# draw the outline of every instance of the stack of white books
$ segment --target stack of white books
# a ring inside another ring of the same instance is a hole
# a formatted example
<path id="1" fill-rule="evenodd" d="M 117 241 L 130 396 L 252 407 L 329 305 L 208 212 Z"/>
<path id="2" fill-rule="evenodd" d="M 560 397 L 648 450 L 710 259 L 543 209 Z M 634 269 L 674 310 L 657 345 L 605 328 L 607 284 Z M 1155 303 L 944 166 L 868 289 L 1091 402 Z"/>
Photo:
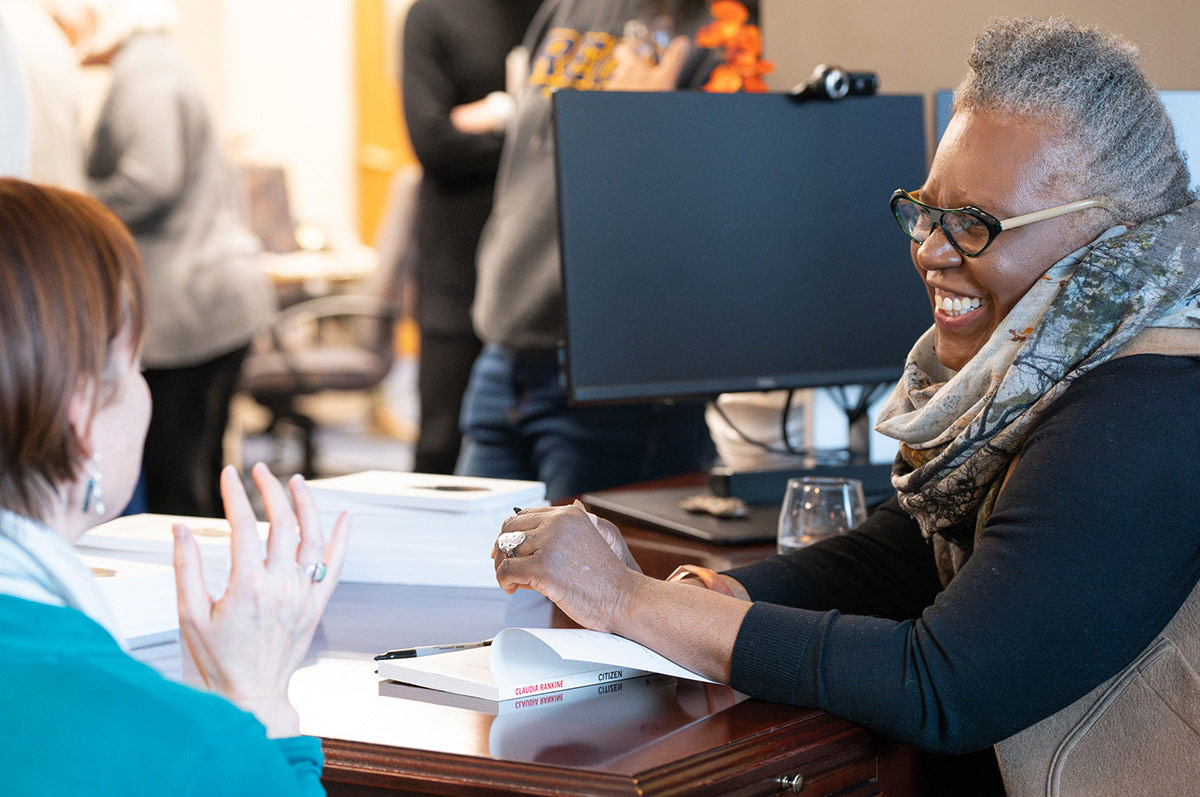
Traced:
<path id="1" fill-rule="evenodd" d="M 174 569 L 165 565 L 84 554 L 80 557 L 96 578 L 98 587 L 112 610 L 118 630 L 130 649 L 141 648 L 173 640 L 179 628 Z"/>
<path id="2" fill-rule="evenodd" d="M 231 566 L 230 545 L 231 528 L 225 519 L 153 514 L 139 514 L 118 518 L 93 528 L 80 538 L 75 546 L 81 555 L 87 554 L 173 567 L 174 542 L 172 528 L 175 523 L 183 523 L 191 530 L 199 546 L 206 585 L 211 595 L 215 598 L 223 594 L 227 585 Z M 260 522 L 258 526 L 262 555 L 265 556 L 268 524 Z"/>
<path id="3" fill-rule="evenodd" d="M 328 534 L 340 512 L 348 510 L 352 513 L 351 538 L 341 581 L 354 582 L 473 587 L 493 587 L 497 584 L 490 552 L 503 522 L 515 509 L 546 505 L 544 483 L 540 482 L 382 471 L 364 472 L 308 482 Z"/>

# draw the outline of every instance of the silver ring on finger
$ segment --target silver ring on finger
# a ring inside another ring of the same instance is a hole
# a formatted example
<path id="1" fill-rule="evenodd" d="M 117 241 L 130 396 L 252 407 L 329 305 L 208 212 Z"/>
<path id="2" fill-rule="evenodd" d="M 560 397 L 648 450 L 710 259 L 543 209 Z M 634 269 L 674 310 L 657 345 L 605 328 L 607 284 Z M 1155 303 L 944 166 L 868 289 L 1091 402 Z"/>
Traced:
<path id="1" fill-rule="evenodd" d="M 327 571 L 327 566 L 323 561 L 303 567 L 304 574 L 310 578 L 313 583 L 320 583 L 325 578 Z"/>
<path id="2" fill-rule="evenodd" d="M 506 558 L 512 558 L 515 554 L 516 548 L 520 546 L 526 540 L 526 536 L 525 532 L 519 531 L 514 532 L 506 532 L 499 535 L 496 541 L 496 545 L 499 550 L 503 552 Z"/>

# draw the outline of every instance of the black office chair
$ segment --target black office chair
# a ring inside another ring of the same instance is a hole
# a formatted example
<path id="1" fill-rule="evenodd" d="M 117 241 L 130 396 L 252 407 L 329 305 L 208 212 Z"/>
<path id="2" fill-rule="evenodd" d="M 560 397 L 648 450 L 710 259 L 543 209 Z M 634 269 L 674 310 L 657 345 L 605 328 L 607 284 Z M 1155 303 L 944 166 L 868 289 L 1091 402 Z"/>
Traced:
<path id="1" fill-rule="evenodd" d="M 380 257 L 376 273 L 362 294 L 336 294 L 309 299 L 284 308 L 270 327 L 257 336 L 242 368 L 241 388 L 272 414 L 266 434 L 277 435 L 283 422 L 300 430 L 303 456 L 301 471 L 307 478 L 315 475 L 315 422 L 297 407 L 297 399 L 325 391 L 365 391 L 377 388 L 391 371 L 395 355 L 395 327 L 401 315 L 402 290 L 415 253 L 411 243 L 412 213 L 420 170 L 405 169 L 394 178 L 387 219 L 377 247 Z"/>

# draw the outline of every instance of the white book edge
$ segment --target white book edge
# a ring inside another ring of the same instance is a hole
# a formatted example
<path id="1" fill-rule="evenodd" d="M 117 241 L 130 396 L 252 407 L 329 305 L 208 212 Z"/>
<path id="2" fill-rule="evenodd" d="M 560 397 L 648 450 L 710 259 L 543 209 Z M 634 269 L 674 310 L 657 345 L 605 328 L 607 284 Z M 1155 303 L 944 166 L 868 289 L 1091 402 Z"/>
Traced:
<path id="1" fill-rule="evenodd" d="M 172 528 L 175 523 L 181 523 L 189 528 L 197 540 L 202 556 L 221 555 L 228 557 L 231 535 L 230 525 L 226 519 L 144 513 L 119 517 L 91 529 L 76 541 L 77 548 L 90 550 L 172 554 L 174 543 Z M 269 523 L 258 522 L 258 532 L 263 553 L 269 530 Z"/>
<path id="2" fill-rule="evenodd" d="M 680 666 L 642 645 L 615 635 L 579 629 L 549 629 L 509 628 L 500 632 L 490 647 L 475 648 L 416 658 L 383 660 L 378 665 L 379 676 L 391 680 L 491 700 L 503 701 L 656 674 L 667 675 L 711 683 L 715 682 Z"/>
<path id="3" fill-rule="evenodd" d="M 449 512 L 470 512 L 499 507 L 522 502 L 545 501 L 545 485 L 541 482 L 391 471 L 372 470 L 341 476 L 308 481 L 318 507 L 325 511 L 330 505 L 406 509 L 419 509 Z"/>

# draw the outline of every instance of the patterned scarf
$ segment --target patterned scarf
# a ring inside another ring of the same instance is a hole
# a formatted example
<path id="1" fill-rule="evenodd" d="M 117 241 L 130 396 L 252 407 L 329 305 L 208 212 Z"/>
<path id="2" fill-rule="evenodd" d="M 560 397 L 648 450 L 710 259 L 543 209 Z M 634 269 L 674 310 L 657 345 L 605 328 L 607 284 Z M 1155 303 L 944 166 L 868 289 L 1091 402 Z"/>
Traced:
<path id="1" fill-rule="evenodd" d="M 1079 377 L 1118 355 L 1141 333 L 1151 328 L 1200 329 L 1200 206 L 1199 202 L 1150 220 L 1131 230 L 1117 226 L 1052 266 L 1021 298 L 977 354 L 958 373 L 945 368 L 935 357 L 933 328 L 922 335 L 908 356 L 903 376 L 881 411 L 877 430 L 902 442 L 891 476 L 902 506 L 917 520 L 924 535 L 933 540 L 941 579 L 946 584 L 970 554 L 990 514 L 1007 469 L 1046 409 Z"/>

